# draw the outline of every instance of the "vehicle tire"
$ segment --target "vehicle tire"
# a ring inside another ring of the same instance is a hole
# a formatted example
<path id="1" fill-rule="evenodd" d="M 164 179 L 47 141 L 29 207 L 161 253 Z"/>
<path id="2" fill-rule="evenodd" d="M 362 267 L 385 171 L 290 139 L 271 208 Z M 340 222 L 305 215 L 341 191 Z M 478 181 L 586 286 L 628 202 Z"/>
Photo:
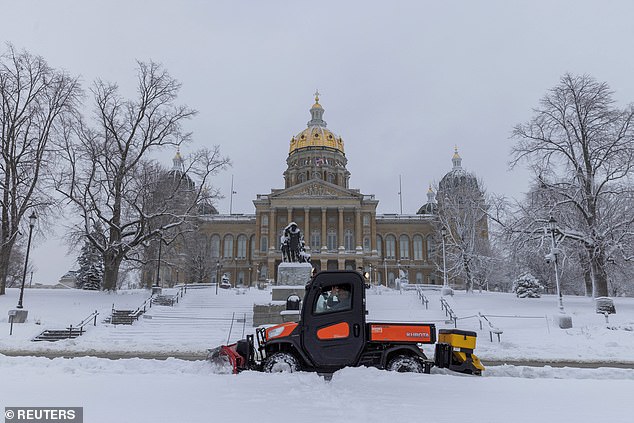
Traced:
<path id="1" fill-rule="evenodd" d="M 423 373 L 423 367 L 419 360 L 413 357 L 404 355 L 399 355 L 394 358 L 390 360 L 387 366 L 387 370 L 389 371 L 404 372 Z"/>
<path id="2" fill-rule="evenodd" d="M 300 369 L 299 363 L 295 356 L 289 353 L 283 352 L 279 352 L 272 355 L 266 359 L 263 368 L 264 372 L 271 373 L 284 373 L 286 372 L 291 373 L 299 371 Z"/>

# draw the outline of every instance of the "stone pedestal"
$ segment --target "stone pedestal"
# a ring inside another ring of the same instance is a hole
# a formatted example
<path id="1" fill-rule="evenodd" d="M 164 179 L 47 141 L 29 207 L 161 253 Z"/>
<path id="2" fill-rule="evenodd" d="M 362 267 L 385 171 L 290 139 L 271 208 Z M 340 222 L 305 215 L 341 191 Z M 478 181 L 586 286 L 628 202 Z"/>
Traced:
<path id="1" fill-rule="evenodd" d="M 28 316 L 28 310 L 22 309 L 13 309 L 15 310 L 10 310 L 8 313 L 8 322 L 11 322 L 11 320 L 15 323 L 25 323 Z"/>
<path id="2" fill-rule="evenodd" d="M 295 286 L 297 285 L 303 287 L 308 283 L 311 278 L 312 272 L 312 267 L 310 263 L 293 263 L 283 262 L 278 267 L 278 271 L 276 285 L 287 286 Z"/>
<path id="3" fill-rule="evenodd" d="M 285 262 L 278 265 L 278 277 L 276 285 L 272 289 L 272 298 L 270 303 L 258 304 L 254 304 L 253 313 L 253 326 L 259 326 L 265 324 L 278 324 L 290 321 L 298 321 L 300 314 L 298 310 L 292 310 L 287 312 L 286 307 L 288 298 L 293 295 L 297 295 L 302 300 L 305 294 L 305 285 L 309 282 L 312 275 L 312 266 L 308 263 L 289 263 Z"/>

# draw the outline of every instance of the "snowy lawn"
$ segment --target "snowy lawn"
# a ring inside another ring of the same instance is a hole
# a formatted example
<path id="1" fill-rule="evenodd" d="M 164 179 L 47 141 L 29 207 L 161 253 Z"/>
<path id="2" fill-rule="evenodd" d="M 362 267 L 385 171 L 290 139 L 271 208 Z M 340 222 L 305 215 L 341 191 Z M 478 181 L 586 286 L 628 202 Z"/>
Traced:
<path id="1" fill-rule="evenodd" d="M 135 309 L 150 295 L 146 290 L 120 291 L 114 294 L 87 291 L 34 289 L 25 291 L 24 305 L 30 311 L 27 323 L 14 325 L 14 333 L 10 337 L 7 313 L 17 304 L 18 289 L 8 289 L 7 295 L 0 297 L 0 352 L 32 351 L 129 352 L 157 353 L 163 356 L 176 353 L 204 356 L 207 348 L 242 338 L 244 333 L 252 333 L 252 305 L 270 300 L 270 292 L 255 289 L 238 291 L 206 289 L 190 289 L 174 307 L 154 305 L 141 319 L 130 326 L 102 324 L 114 305 L 119 309 Z M 511 294 L 485 292 L 468 294 L 459 291 L 447 300 L 458 317 L 458 328 L 476 331 L 478 335 L 476 353 L 485 360 L 508 361 L 534 360 L 624 362 L 634 364 L 634 298 L 615 298 L 617 314 L 610 316 L 608 325 L 603 316 L 596 314 L 592 298 L 564 296 L 565 310 L 573 317 L 573 328 L 564 330 L 558 328 L 552 318 L 557 312 L 556 296 L 548 295 L 538 299 L 520 299 Z M 415 292 L 368 289 L 367 299 L 370 321 L 418 321 L 435 323 L 438 329 L 454 327 L 440 308 L 440 296 L 438 292 L 428 290 L 429 308 L 425 309 Z M 85 335 L 74 340 L 35 343 L 29 340 L 45 329 L 58 329 L 77 324 L 95 309 L 100 313 L 96 328 L 89 324 Z M 478 312 L 488 316 L 493 325 L 503 330 L 499 343 L 496 335 L 491 343 L 486 321 L 481 331 Z"/>

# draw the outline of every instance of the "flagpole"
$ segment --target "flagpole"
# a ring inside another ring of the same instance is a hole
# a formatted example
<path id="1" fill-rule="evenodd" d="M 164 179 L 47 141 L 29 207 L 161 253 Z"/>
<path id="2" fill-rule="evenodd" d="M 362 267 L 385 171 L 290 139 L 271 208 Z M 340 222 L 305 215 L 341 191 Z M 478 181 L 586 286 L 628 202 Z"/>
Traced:
<path id="1" fill-rule="evenodd" d="M 400 212 L 401 216 L 403 214 L 402 201 L 402 188 L 401 179 L 401 175 L 399 175 L 399 193 L 398 191 L 400 202 Z"/>
<path id="2" fill-rule="evenodd" d="M 234 178 L 232 174 L 231 181 L 231 186 L 230 203 L 230 216 L 232 213 L 232 204 L 233 194 L 237 192 L 234 191 Z"/>

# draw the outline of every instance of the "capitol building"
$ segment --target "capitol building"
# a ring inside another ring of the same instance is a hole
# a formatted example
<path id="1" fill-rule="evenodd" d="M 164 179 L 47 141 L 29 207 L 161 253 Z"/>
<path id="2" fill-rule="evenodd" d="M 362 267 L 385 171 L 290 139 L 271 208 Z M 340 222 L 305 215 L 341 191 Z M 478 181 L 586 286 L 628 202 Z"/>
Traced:
<path id="1" fill-rule="evenodd" d="M 314 271 L 329 270 L 356 269 L 368 273 L 372 282 L 393 286 L 396 278 L 407 277 L 410 283 L 442 284 L 441 243 L 435 195 L 430 185 L 426 200 L 415 215 L 377 214 L 378 199 L 372 194 L 363 193 L 349 185 L 350 173 L 347 168 L 344 139 L 328 128 L 318 93 L 310 110 L 310 118 L 306 127 L 290 139 L 283 187 L 259 195 L 253 200 L 254 214 L 219 214 L 214 207 L 208 207 L 196 216 L 198 236 L 204 240 L 204 260 L 208 269 L 208 281 L 215 282 L 222 275 L 226 275 L 233 285 L 250 285 L 257 281 L 276 280 L 277 267 L 282 260 L 280 238 L 284 228 L 293 221 L 301 228 Z M 167 285 L 185 281 L 187 273 L 181 270 L 179 276 L 177 260 L 172 260 L 169 267 L 161 268 L 162 279 Z M 451 174 L 470 175 L 462 170 L 457 148 L 452 159 L 454 168 L 442 179 L 447 180 Z"/>

